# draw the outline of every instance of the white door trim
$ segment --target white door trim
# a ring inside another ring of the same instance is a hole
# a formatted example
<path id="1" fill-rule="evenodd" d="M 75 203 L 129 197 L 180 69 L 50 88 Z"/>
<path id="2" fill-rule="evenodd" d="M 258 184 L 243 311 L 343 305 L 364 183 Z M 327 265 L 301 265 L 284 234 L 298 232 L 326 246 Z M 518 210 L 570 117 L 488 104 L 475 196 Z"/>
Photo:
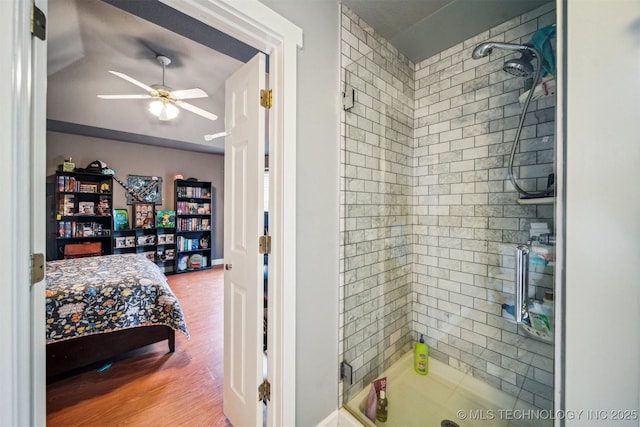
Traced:
<path id="1" fill-rule="evenodd" d="M 44 296 L 38 301 L 32 297 L 45 289 L 42 281 L 31 287 L 30 281 L 30 252 L 43 252 L 45 239 L 43 213 L 39 210 L 44 207 L 44 179 L 39 182 L 37 191 L 33 191 L 35 180 L 44 175 L 44 153 L 38 151 L 38 147 L 44 147 L 43 131 L 45 104 L 41 101 L 45 86 L 34 86 L 34 80 L 46 81 L 46 73 L 33 73 L 33 64 L 40 64 L 37 55 L 45 53 L 44 44 L 37 39 L 33 43 L 30 33 L 31 1 L 0 1 L 0 37 L 7 41 L 0 67 L 0 87 L 6 95 L 0 102 L 0 153 L 4 163 L 0 170 L 0 196 L 4 204 L 5 238 L 0 248 L 0 266 L 4 279 L 1 289 L 3 297 L 0 303 L 0 333 L 7 348 L 0 355 L 0 412 L 8 425 L 43 425 L 45 421 L 44 340 Z M 39 316 L 32 316 L 32 302 L 39 305 Z M 46 0 L 37 2 L 42 10 L 46 11 Z M 41 123 L 37 121 L 36 117 L 42 118 Z M 43 233 L 37 236 L 34 231 Z"/>
<path id="2" fill-rule="evenodd" d="M 296 355 L 295 351 L 296 273 L 296 153 L 297 48 L 302 46 L 302 31 L 294 25 L 257 0 L 159 0 L 164 3 L 269 54 L 269 85 L 273 92 L 273 106 L 269 112 L 270 211 L 269 228 L 272 239 L 272 251 L 269 257 L 269 302 L 268 337 L 269 359 L 267 376 L 271 383 L 272 399 L 267 411 L 267 426 L 295 425 L 295 409 Z"/>

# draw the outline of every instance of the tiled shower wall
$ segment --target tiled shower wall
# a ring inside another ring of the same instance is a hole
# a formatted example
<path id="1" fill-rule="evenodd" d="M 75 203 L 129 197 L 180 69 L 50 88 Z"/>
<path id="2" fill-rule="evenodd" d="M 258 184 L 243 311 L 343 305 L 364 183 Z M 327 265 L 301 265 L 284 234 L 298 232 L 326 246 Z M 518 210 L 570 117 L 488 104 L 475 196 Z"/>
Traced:
<path id="1" fill-rule="evenodd" d="M 553 350 L 551 345 L 520 336 L 515 325 L 502 314 L 502 303 L 513 303 L 515 244 L 528 241 L 530 222 L 547 222 L 552 230 L 554 205 L 518 205 L 518 196 L 506 176 L 509 157 L 522 107 L 517 98 L 523 92 L 524 78 L 514 78 L 502 70 L 507 52 L 496 50 L 488 57 L 478 60 L 470 58 L 476 44 L 489 40 L 514 43 L 527 43 L 536 30 L 555 22 L 555 11 L 552 4 L 515 18 L 416 64 L 415 126 L 414 247 L 413 320 L 412 329 L 427 334 L 432 356 L 540 407 L 552 408 Z M 530 105 L 515 162 L 515 172 L 521 186 L 529 190 L 546 189 L 548 174 L 553 172 L 554 152 L 555 97 L 550 96 L 534 102 Z M 552 288 L 552 266 L 531 273 L 540 299 L 545 288 Z"/>
<path id="2" fill-rule="evenodd" d="M 530 222 L 547 222 L 553 230 L 553 205 L 518 205 L 517 196 L 507 178 L 508 157 L 519 118 L 523 78 L 513 78 L 501 70 L 504 56 L 497 50 L 488 58 L 471 60 L 472 47 L 486 40 L 526 43 L 535 31 L 555 21 L 553 6 L 544 6 L 469 39 L 418 64 L 411 63 L 349 10 L 343 7 L 342 42 L 344 85 L 356 88 L 356 105 L 343 115 L 342 240 L 341 358 L 354 366 L 354 384 L 341 390 L 346 400 L 367 385 L 410 348 L 416 333 L 424 333 L 432 356 L 542 408 L 551 408 L 553 375 L 553 346 L 524 337 L 502 313 L 502 303 L 513 302 L 513 246 L 527 240 Z M 548 97 L 531 103 L 515 164 L 521 185 L 527 189 L 546 188 L 547 175 L 553 171 L 555 99 Z M 553 266 L 531 271 L 538 297 L 552 285 Z"/>
<path id="3" fill-rule="evenodd" d="M 347 67 L 343 83 L 355 89 L 355 106 L 344 114 L 343 134 L 341 151 L 343 170 L 341 195 L 342 199 L 341 236 L 342 280 L 341 293 L 343 312 L 340 319 L 342 359 L 348 361 L 353 367 L 354 384 L 350 387 L 345 385 L 344 393 L 347 398 L 375 379 L 386 367 L 410 349 L 412 257 L 413 232 L 412 228 L 413 151 L 413 125 L 414 83 L 413 64 L 399 54 L 395 48 L 376 35 L 373 30 L 345 7 L 342 17 L 342 50 L 343 66 Z"/>

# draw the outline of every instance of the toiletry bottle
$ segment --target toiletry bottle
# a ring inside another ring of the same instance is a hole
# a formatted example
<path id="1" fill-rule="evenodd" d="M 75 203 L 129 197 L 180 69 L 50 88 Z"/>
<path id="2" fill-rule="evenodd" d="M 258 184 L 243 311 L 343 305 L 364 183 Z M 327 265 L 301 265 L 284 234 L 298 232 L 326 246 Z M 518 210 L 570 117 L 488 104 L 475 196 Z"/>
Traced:
<path id="1" fill-rule="evenodd" d="M 554 294 L 550 291 L 545 291 L 542 307 L 543 311 L 546 315 L 548 319 L 549 323 L 549 332 L 553 334 L 554 328 Z"/>
<path id="2" fill-rule="evenodd" d="M 414 368 L 416 372 L 422 375 L 428 375 L 428 347 L 424 340 L 423 336 L 421 333 L 419 342 L 416 342 L 415 346 L 414 363 Z"/>
<path id="3" fill-rule="evenodd" d="M 386 390 L 380 390 L 379 395 L 377 400 L 376 411 L 376 420 L 379 421 L 384 422 L 387 420 L 388 410 L 388 401 L 386 397 Z"/>

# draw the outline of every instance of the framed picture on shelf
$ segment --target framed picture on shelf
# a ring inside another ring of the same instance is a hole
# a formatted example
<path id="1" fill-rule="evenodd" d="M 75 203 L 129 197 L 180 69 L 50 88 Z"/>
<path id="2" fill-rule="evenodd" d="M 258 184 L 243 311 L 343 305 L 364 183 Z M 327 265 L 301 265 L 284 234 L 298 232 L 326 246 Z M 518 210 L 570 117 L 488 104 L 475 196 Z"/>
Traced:
<path id="1" fill-rule="evenodd" d="M 176 211 L 159 210 L 156 215 L 156 228 L 175 228 L 175 219 Z"/>
<path id="2" fill-rule="evenodd" d="M 132 204 L 132 209 L 134 221 L 134 228 L 139 228 L 148 229 L 155 228 L 155 216 L 154 211 L 155 203 L 145 203 L 137 202 Z"/>
<path id="3" fill-rule="evenodd" d="M 126 209 L 114 209 L 114 228 L 117 232 L 117 230 L 125 230 L 129 229 L 129 225 L 128 210 Z"/>

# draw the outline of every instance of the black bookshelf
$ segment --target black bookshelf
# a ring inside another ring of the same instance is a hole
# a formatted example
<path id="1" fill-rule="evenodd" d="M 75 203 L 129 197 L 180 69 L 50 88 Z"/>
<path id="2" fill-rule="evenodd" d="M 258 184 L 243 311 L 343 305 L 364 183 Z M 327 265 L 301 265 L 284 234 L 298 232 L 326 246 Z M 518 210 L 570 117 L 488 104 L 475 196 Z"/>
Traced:
<path id="1" fill-rule="evenodd" d="M 113 180 L 111 175 L 88 173 L 58 171 L 47 178 L 47 203 L 49 211 L 47 223 L 47 260 L 63 259 L 65 244 L 81 243 L 100 242 L 103 256 L 112 252 L 113 216 Z"/>
<path id="2" fill-rule="evenodd" d="M 211 268 L 214 254 L 212 247 L 213 243 L 213 221 L 215 209 L 214 204 L 214 189 L 210 182 L 190 180 L 174 180 L 175 194 L 176 225 L 175 234 L 175 273 L 183 273 Z"/>

